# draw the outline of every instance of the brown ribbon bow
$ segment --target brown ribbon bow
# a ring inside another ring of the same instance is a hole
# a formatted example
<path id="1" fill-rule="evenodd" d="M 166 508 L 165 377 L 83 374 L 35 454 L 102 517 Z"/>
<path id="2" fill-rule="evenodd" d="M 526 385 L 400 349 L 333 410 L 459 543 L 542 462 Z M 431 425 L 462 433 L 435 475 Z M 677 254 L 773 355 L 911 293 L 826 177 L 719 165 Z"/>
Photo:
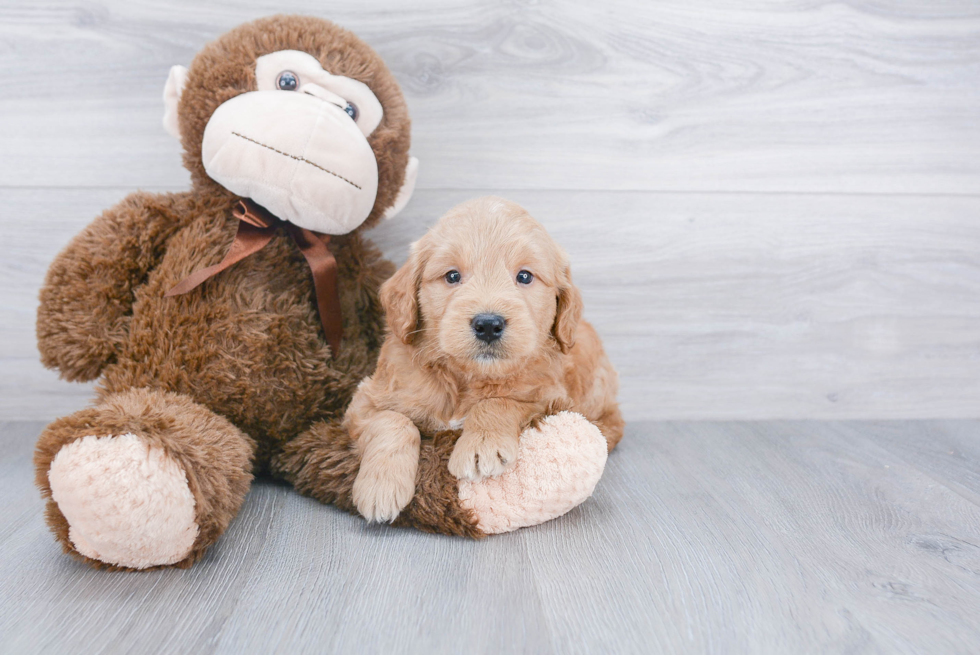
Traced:
<path id="1" fill-rule="evenodd" d="M 279 219 L 263 207 L 248 199 L 242 199 L 232 212 L 240 220 L 235 238 L 221 262 L 194 272 L 166 293 L 165 297 L 187 294 L 208 279 L 263 248 L 271 241 L 279 227 L 283 227 L 291 236 L 308 262 L 313 275 L 319 314 L 326 339 L 335 357 L 339 351 L 342 335 L 342 319 L 337 282 L 337 261 L 326 245 L 330 242 L 330 235 L 321 234 Z"/>

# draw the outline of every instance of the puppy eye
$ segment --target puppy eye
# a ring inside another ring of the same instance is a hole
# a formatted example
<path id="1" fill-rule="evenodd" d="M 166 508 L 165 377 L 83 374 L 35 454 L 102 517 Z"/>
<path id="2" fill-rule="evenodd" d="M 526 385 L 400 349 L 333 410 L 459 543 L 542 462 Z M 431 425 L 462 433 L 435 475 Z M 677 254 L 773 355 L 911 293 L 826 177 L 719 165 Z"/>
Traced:
<path id="1" fill-rule="evenodd" d="M 356 121 L 358 117 L 359 113 L 357 106 L 349 102 L 348 102 L 344 109 L 344 110 L 352 119 Z"/>
<path id="2" fill-rule="evenodd" d="M 295 91 L 299 85 L 298 77 L 292 71 L 284 71 L 279 74 L 276 84 L 278 89 L 286 91 Z"/>
<path id="3" fill-rule="evenodd" d="M 533 281 L 534 277 L 532 273 L 526 270 L 521 270 L 516 277 L 518 283 L 525 285 L 529 284 Z"/>
<path id="4" fill-rule="evenodd" d="M 455 284 L 460 282 L 461 278 L 461 274 L 456 270 L 451 270 L 445 274 L 445 280 L 450 284 Z"/>

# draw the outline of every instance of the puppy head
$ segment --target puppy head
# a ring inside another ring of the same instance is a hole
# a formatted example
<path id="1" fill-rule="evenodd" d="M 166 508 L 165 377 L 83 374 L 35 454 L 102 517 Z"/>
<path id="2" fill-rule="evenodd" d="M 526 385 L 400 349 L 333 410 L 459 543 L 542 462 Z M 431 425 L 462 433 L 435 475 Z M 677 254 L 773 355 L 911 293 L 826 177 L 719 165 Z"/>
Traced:
<path id="1" fill-rule="evenodd" d="M 390 331 L 395 338 L 420 348 L 427 358 L 449 357 L 457 366 L 490 374 L 507 374 L 540 349 L 551 347 L 566 352 L 574 345 L 574 336 L 582 309 L 581 296 L 572 283 L 567 254 L 522 207 L 500 198 L 488 197 L 469 201 L 450 210 L 424 237 L 413 245 L 408 262 L 382 287 L 381 294 Z"/>

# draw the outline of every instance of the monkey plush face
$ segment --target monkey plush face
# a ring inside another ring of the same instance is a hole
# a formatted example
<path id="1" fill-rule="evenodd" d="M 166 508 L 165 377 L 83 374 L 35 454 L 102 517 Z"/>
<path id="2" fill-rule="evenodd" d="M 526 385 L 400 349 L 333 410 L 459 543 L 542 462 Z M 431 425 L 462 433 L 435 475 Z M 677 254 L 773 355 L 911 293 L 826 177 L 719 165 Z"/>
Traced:
<path id="1" fill-rule="evenodd" d="M 377 161 L 367 139 L 383 117 L 381 104 L 366 85 L 351 78 L 329 74 L 310 54 L 286 49 L 257 58 L 255 70 L 258 90 L 239 95 L 219 105 L 208 122 L 202 144 L 203 165 L 210 177 L 238 195 L 252 198 L 278 217 L 309 229 L 330 234 L 346 234 L 365 221 L 374 205 L 377 189 Z"/>
<path id="2" fill-rule="evenodd" d="M 182 137 L 192 174 L 199 165 L 208 178 L 236 195 L 250 198 L 283 220 L 325 234 L 345 234 L 361 226 L 370 217 L 394 215 L 406 203 L 414 187 L 417 162 L 407 157 L 408 121 L 401 93 L 377 55 L 350 33 L 319 19 L 283 16 L 264 19 L 235 30 L 201 52 L 189 70 L 173 67 L 164 95 L 167 106 L 163 125 Z M 240 68 L 230 71 L 227 59 L 236 60 Z M 224 50 L 225 61 L 217 58 L 214 50 Z M 187 101 L 190 93 L 196 102 Z"/>

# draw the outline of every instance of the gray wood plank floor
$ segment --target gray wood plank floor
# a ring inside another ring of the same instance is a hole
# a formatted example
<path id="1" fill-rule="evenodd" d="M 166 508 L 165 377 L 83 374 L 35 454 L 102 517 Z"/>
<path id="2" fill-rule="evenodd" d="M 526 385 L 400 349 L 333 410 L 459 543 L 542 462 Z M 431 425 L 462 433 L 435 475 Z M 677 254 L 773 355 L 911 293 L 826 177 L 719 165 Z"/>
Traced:
<path id="1" fill-rule="evenodd" d="M 44 525 L 30 469 L 31 444 L 42 425 L 32 421 L 0 424 L 0 549 L 5 554 L 0 563 L 0 652 L 146 652 L 571 653 L 575 652 L 754 653 L 850 652 L 861 653 L 975 653 L 980 640 L 980 421 L 921 422 L 645 422 L 632 424 L 592 498 L 565 517 L 542 526 L 474 542 L 371 526 L 270 482 L 257 482 L 236 522 L 203 562 L 191 570 L 110 574 L 94 571 L 63 556 Z"/>

